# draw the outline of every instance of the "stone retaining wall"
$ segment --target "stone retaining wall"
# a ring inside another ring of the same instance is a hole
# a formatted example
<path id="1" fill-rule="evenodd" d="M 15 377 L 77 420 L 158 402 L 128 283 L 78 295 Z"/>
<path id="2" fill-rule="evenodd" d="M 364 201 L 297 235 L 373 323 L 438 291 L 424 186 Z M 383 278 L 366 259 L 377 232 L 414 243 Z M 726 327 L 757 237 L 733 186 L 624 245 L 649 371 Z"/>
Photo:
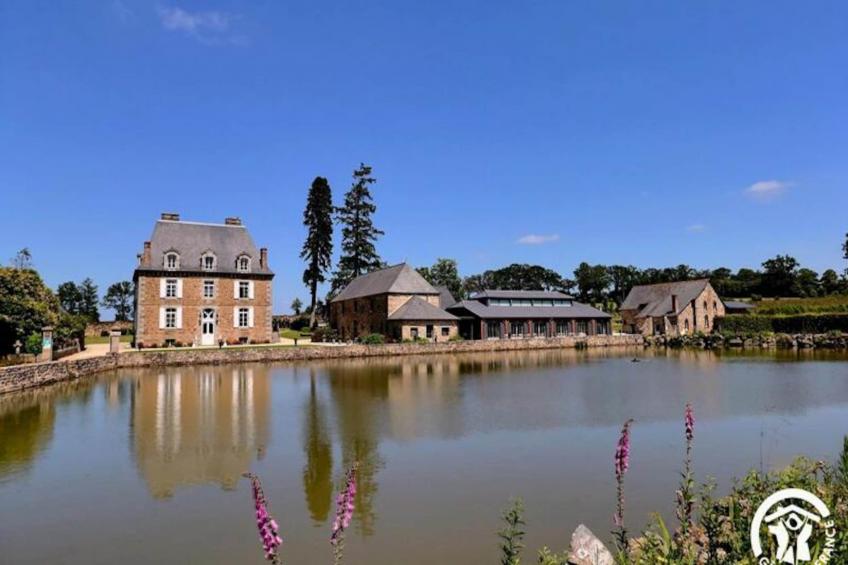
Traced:
<path id="1" fill-rule="evenodd" d="M 193 349 L 189 348 L 160 351 L 133 351 L 80 360 L 42 363 L 0 368 L 0 394 L 8 392 L 70 380 L 114 369 L 166 366 L 260 362 L 274 362 L 409 355 L 508 351 L 592 347 L 642 346 L 644 341 L 641 335 L 618 335 L 614 336 L 593 336 L 582 338 L 567 337 L 563 338 L 450 342 L 431 344 L 405 344 L 329 346 L 281 347 L 234 347 L 219 349 Z"/>

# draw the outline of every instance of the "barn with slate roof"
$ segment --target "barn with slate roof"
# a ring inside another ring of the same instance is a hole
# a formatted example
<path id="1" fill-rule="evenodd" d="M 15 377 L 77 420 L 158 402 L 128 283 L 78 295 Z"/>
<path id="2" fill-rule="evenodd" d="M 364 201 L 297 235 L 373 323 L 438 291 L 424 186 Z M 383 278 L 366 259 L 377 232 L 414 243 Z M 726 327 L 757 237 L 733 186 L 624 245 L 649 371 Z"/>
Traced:
<path id="1" fill-rule="evenodd" d="M 347 285 L 330 303 L 330 324 L 345 341 L 375 333 L 382 334 L 396 341 L 423 339 L 431 341 L 446 341 L 457 335 L 457 318 L 442 308 L 442 302 L 451 300 L 428 282 L 414 269 L 406 263 L 402 263 L 359 276 Z"/>
<path id="2" fill-rule="evenodd" d="M 708 333 L 712 331 L 716 317 L 725 316 L 725 306 L 707 279 L 693 280 L 634 286 L 620 307 L 624 333 L 640 333 L 644 335 L 690 335 L 697 332 Z"/>

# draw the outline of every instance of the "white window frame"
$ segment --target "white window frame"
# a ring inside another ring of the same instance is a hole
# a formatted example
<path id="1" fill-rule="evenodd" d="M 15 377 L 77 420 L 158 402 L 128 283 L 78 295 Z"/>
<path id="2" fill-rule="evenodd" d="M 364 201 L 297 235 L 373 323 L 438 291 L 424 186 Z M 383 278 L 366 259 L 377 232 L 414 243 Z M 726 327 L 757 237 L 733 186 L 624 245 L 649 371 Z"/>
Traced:
<path id="1" fill-rule="evenodd" d="M 178 270 L 180 266 L 180 258 L 178 253 L 174 252 L 167 252 L 164 257 L 164 266 L 165 270 Z M 173 265 L 170 264 L 173 258 Z"/>
<path id="2" fill-rule="evenodd" d="M 164 298 L 179 298 L 179 280 L 177 279 L 170 278 L 165 280 L 165 289 Z"/>
<path id="3" fill-rule="evenodd" d="M 236 261 L 236 271 L 244 273 L 250 272 L 251 268 L 251 258 L 247 255 L 240 255 Z"/>
<path id="4" fill-rule="evenodd" d="M 214 271 L 217 265 L 217 259 L 214 253 L 208 252 L 201 255 L 201 269 L 204 271 Z M 211 259 L 211 265 L 207 265 L 207 259 Z"/>
<path id="5" fill-rule="evenodd" d="M 205 279 L 203 282 L 203 299 L 214 299 L 216 294 L 216 284 L 215 280 L 209 279 Z M 211 293 L 207 293 L 207 288 L 211 288 Z"/>
<path id="6" fill-rule="evenodd" d="M 178 309 L 175 307 L 165 307 L 165 321 L 164 325 L 165 329 L 177 329 L 177 322 L 178 314 L 177 316 Z"/>
<path id="7" fill-rule="evenodd" d="M 234 293 L 234 298 L 241 300 L 249 300 L 254 298 L 254 281 L 238 280 L 235 282 Z M 244 290 L 244 293 L 241 291 Z"/>
<path id="8" fill-rule="evenodd" d="M 248 307 L 236 307 L 235 310 L 235 327 L 240 328 L 248 328 L 252 327 L 252 308 Z"/>

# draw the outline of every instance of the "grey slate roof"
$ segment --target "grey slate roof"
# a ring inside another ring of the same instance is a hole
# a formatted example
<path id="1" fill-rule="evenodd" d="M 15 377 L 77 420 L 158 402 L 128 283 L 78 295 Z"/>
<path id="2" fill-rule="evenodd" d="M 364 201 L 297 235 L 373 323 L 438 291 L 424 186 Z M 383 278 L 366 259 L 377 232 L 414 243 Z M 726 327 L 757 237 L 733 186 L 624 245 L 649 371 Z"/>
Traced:
<path id="1" fill-rule="evenodd" d="M 245 226 L 241 225 L 229 225 L 167 220 L 157 220 L 151 239 L 151 264 L 138 267 L 140 271 L 150 270 L 161 271 L 164 266 L 164 256 L 167 252 L 176 251 L 179 255 L 180 271 L 191 271 L 204 272 L 201 268 L 201 256 L 209 250 L 216 255 L 216 268 L 213 272 L 237 273 L 236 261 L 239 256 L 245 254 L 251 258 L 250 273 L 272 274 L 269 268 L 260 269 L 260 254 Z"/>
<path id="2" fill-rule="evenodd" d="M 399 294 L 412 294 L 439 295 L 438 291 L 417 272 L 406 263 L 402 263 L 397 265 L 374 271 L 358 277 L 346 286 L 331 302 L 333 302 L 388 293 Z"/>
<path id="3" fill-rule="evenodd" d="M 607 319 L 612 317 L 608 314 L 589 305 L 575 302 L 570 307 L 562 306 L 546 306 L 542 307 L 524 306 L 487 306 L 476 300 L 465 300 L 446 309 L 450 312 L 462 316 L 462 308 L 480 319 L 561 319 L 584 318 Z"/>
<path id="4" fill-rule="evenodd" d="M 391 321 L 404 320 L 437 321 L 442 321 L 457 320 L 457 317 L 431 304 L 426 300 L 418 296 L 413 296 L 392 314 L 387 319 Z"/>
<path id="5" fill-rule="evenodd" d="M 549 299 L 573 299 L 569 295 L 556 291 L 526 290 L 491 290 L 487 289 L 473 294 L 471 298 L 478 299 L 484 298 L 507 299 L 536 299 L 540 300 Z"/>
<path id="6" fill-rule="evenodd" d="M 671 314 L 679 314 L 689 303 L 700 295 L 709 283 L 709 279 L 696 279 L 698 280 L 683 281 L 634 286 L 620 307 L 621 310 L 639 310 L 638 317 L 659 316 Z M 672 312 L 672 295 L 677 295 L 677 312 Z"/>
<path id="7" fill-rule="evenodd" d="M 736 301 L 722 301 L 726 309 L 735 310 L 743 310 L 747 311 L 755 308 L 755 305 L 746 302 Z"/>
<path id="8" fill-rule="evenodd" d="M 439 304 L 442 309 L 446 308 L 451 306 L 457 302 L 453 296 L 448 288 L 444 286 L 435 287 L 439 294 Z"/>

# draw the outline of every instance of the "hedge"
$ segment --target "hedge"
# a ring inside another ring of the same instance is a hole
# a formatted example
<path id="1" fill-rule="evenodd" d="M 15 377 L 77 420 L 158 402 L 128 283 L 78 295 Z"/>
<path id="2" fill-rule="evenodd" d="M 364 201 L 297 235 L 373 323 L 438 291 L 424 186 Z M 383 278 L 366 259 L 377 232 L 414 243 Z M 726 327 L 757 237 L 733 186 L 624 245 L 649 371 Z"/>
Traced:
<path id="1" fill-rule="evenodd" d="M 812 314 L 808 315 L 782 316 L 747 315 L 733 315 L 717 319 L 718 331 L 725 334 L 752 334 L 769 332 L 782 333 L 824 333 L 835 330 L 848 332 L 848 314 Z"/>

